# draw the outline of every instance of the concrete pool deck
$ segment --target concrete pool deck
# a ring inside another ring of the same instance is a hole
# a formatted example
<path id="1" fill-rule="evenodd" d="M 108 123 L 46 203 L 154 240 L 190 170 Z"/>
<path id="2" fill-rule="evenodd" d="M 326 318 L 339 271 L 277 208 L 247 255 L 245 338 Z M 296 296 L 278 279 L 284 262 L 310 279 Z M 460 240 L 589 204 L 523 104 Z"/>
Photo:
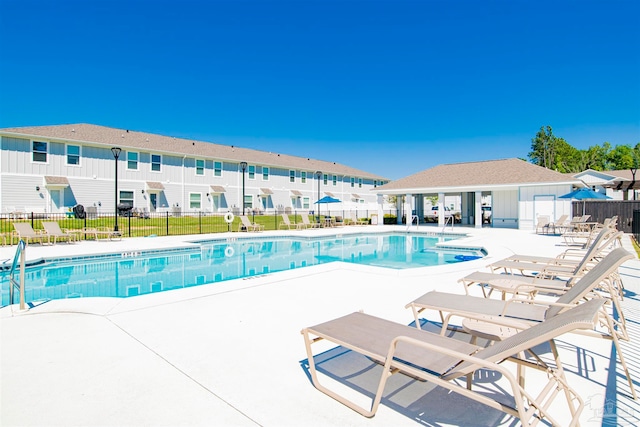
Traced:
<path id="1" fill-rule="evenodd" d="M 0 367 L 0 426 L 137 426 L 148 425 L 325 426 L 494 425 L 517 424 L 509 416 L 424 383 L 391 381 L 376 417 L 367 419 L 313 388 L 305 368 L 306 353 L 300 329 L 358 310 L 408 325 L 413 319 L 405 304 L 433 288 L 462 294 L 463 288 L 456 280 L 470 272 L 484 269 L 489 262 L 516 253 L 551 256 L 566 250 L 560 236 L 535 235 L 532 231 L 455 228 L 470 235 L 459 243 L 485 247 L 490 255 L 484 259 L 443 266 L 401 271 L 336 263 L 131 298 L 88 298 L 50 301 L 23 313 L 14 306 L 0 309 L 1 354 Z M 557 341 L 570 385 L 588 402 L 580 418 L 582 425 L 640 425 L 640 405 L 631 399 L 629 388 L 609 341 L 571 334 L 563 336 Z M 141 251 L 226 235 L 203 235 L 130 239 L 49 246 L 29 245 L 27 258 L 82 255 L 91 253 Z M 622 344 L 636 388 L 640 388 L 640 354 L 637 343 L 640 336 L 640 260 L 627 261 L 620 270 L 627 293 L 623 303 L 632 340 Z M 366 230 L 405 231 L 405 227 L 385 226 L 261 233 L 256 235 L 310 234 L 362 232 Z M 334 375 L 371 369 L 360 360 L 345 360 L 343 364 L 327 368 Z M 349 386 L 366 392 L 375 391 L 367 376 Z M 570 417 L 562 398 L 556 414 L 565 425 Z M 16 246 L 0 248 L 0 259 L 12 258 Z M 624 237 L 624 247 L 635 255 L 628 235 Z M 437 231 L 436 227 L 420 227 L 420 231 Z"/>

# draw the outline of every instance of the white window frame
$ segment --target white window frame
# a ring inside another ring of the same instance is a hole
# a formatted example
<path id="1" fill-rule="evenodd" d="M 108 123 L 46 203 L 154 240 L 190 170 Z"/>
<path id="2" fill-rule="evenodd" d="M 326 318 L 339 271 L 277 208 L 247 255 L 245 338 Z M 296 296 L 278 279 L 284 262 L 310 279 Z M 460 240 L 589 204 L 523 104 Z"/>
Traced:
<path id="1" fill-rule="evenodd" d="M 302 202 L 302 209 L 308 210 L 310 207 L 310 198 L 308 197 L 303 197 Z"/>
<path id="2" fill-rule="evenodd" d="M 329 175 L 327 174 L 323 174 L 323 185 L 325 185 L 325 187 L 328 183 L 328 179 Z"/>
<path id="3" fill-rule="evenodd" d="M 256 166 L 254 165 L 248 165 L 247 170 L 248 179 L 251 180 L 255 180 Z"/>
<path id="4" fill-rule="evenodd" d="M 296 173 L 296 171 L 294 170 L 289 170 L 289 182 L 291 183 L 295 183 Z"/>
<path id="5" fill-rule="evenodd" d="M 69 166 L 74 166 L 76 167 L 81 166 L 82 150 L 82 146 L 74 144 L 66 144 L 65 147 L 66 147 L 65 152 L 66 150 L 66 165 Z M 78 153 L 76 154 L 70 154 L 69 152 L 69 148 L 71 147 L 77 147 L 78 149 Z M 69 160 L 70 156 L 77 157 L 77 163 L 70 163 Z"/>
<path id="6" fill-rule="evenodd" d="M 262 170 L 262 180 L 265 181 L 269 181 L 269 171 L 270 173 L 269 167 L 264 167 L 263 165 Z"/>
<path id="7" fill-rule="evenodd" d="M 362 188 L 363 180 L 362 178 L 358 178 L 358 187 L 361 188 Z"/>
<path id="8" fill-rule="evenodd" d="M 223 162 L 219 161 L 214 161 L 214 177 L 222 177 L 223 173 Z M 219 167 L 216 166 L 220 165 L 219 166 Z"/>
<path id="9" fill-rule="evenodd" d="M 301 171 L 300 174 L 301 183 L 304 184 L 306 183 L 307 177 L 307 172 L 305 171 Z"/>
<path id="10" fill-rule="evenodd" d="M 128 151 L 126 152 L 127 166 L 127 170 L 138 170 L 139 160 L 139 152 L 132 151 Z M 131 155 L 135 155 L 135 159 L 131 159 L 129 156 Z M 136 167 L 131 167 L 131 162 L 134 162 L 135 166 Z"/>
<path id="11" fill-rule="evenodd" d="M 196 192 L 190 192 L 189 195 L 189 209 L 192 210 L 201 210 L 202 208 L 202 193 Z M 197 196 L 197 200 L 194 199 L 194 196 Z M 193 206 L 197 203 L 198 206 Z"/>
<path id="12" fill-rule="evenodd" d="M 355 179 L 354 177 L 350 177 L 350 187 L 353 187 L 351 188 L 355 187 Z"/>
<path id="13" fill-rule="evenodd" d="M 31 157 L 32 163 L 47 164 L 48 164 L 49 155 L 49 149 L 50 143 L 45 141 L 40 141 L 32 140 L 31 145 L 31 152 L 32 156 Z M 45 151 L 36 151 L 35 148 L 35 144 L 44 144 Z M 36 154 L 43 155 L 44 155 L 44 160 L 36 160 L 35 156 Z"/>
<path id="14" fill-rule="evenodd" d="M 123 200 L 127 202 L 128 205 L 130 201 L 130 206 L 133 207 L 135 206 L 135 190 L 122 189 L 118 191 L 118 201 L 117 205 L 123 203 Z M 131 193 L 131 198 L 124 198 L 122 197 L 123 193 Z"/>
<path id="15" fill-rule="evenodd" d="M 337 175 L 333 175 L 332 178 L 332 180 L 333 186 L 337 186 Z"/>
<path id="16" fill-rule="evenodd" d="M 249 194 L 245 194 L 244 199 L 244 209 L 253 209 L 254 205 L 253 195 Z"/>
<path id="17" fill-rule="evenodd" d="M 150 171 L 156 173 L 161 173 L 162 171 L 162 155 L 160 154 L 150 154 Z M 159 158 L 159 162 L 154 162 L 153 160 L 154 156 L 160 157 Z M 158 170 L 154 170 L 154 165 L 155 165 L 157 164 L 159 168 Z"/>
<path id="18" fill-rule="evenodd" d="M 195 159 L 195 175 L 198 176 L 205 176 L 205 173 L 206 163 L 204 159 Z M 199 162 L 201 162 L 201 166 L 199 166 Z"/>

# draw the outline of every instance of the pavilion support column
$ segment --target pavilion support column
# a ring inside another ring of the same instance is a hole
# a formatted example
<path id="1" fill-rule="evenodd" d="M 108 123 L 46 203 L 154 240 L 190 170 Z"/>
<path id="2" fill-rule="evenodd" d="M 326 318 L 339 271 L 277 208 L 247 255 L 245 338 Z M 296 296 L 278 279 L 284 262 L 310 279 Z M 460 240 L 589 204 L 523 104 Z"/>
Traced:
<path id="1" fill-rule="evenodd" d="M 397 220 L 396 224 L 402 224 L 402 217 L 403 213 L 402 208 L 403 207 L 402 196 L 397 194 L 396 199 L 396 204 Z"/>
<path id="2" fill-rule="evenodd" d="M 384 223 L 384 208 L 383 210 L 384 203 L 384 199 L 383 195 L 379 194 L 377 194 L 377 209 L 378 221 L 377 225 L 381 227 Z"/>
<path id="3" fill-rule="evenodd" d="M 438 193 L 438 199 L 437 203 L 438 209 L 438 225 L 442 227 L 445 223 L 445 210 L 444 206 L 445 200 L 445 194 L 443 193 Z"/>
<path id="4" fill-rule="evenodd" d="M 413 198 L 411 194 L 406 194 L 405 197 L 404 209 L 404 213 L 406 218 L 406 223 L 410 225 L 412 218 L 412 206 Z"/>
<path id="5" fill-rule="evenodd" d="M 482 206 L 482 192 L 480 191 L 476 191 L 475 194 L 475 203 L 474 216 L 475 228 L 482 228 L 483 217 Z"/>

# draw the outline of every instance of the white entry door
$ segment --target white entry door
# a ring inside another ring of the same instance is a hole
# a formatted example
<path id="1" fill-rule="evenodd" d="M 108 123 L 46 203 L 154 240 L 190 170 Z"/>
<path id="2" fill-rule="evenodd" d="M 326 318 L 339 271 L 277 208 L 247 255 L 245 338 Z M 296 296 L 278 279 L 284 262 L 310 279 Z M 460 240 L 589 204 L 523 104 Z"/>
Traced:
<path id="1" fill-rule="evenodd" d="M 551 221 L 555 221 L 555 196 L 550 196 L 543 195 L 539 196 L 534 196 L 534 226 L 539 216 L 547 216 Z"/>
<path id="2" fill-rule="evenodd" d="M 62 212 L 63 208 L 62 191 L 58 189 L 56 190 L 53 189 L 49 190 L 50 198 L 50 203 L 49 210 L 51 213 Z"/>

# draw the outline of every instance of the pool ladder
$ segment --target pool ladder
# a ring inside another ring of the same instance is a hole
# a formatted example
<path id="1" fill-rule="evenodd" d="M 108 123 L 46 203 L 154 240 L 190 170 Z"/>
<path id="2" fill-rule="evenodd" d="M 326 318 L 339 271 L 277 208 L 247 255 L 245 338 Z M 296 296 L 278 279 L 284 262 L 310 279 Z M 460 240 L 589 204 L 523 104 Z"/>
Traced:
<path id="1" fill-rule="evenodd" d="M 17 288 L 20 296 L 19 300 L 20 310 L 25 310 L 25 294 L 24 290 L 25 276 L 25 255 L 26 245 L 24 240 L 19 240 L 9 276 L 10 280 L 10 304 L 14 304 L 14 296 L 15 288 Z M 16 280 L 15 273 L 18 266 L 19 262 L 19 282 Z"/>
<path id="2" fill-rule="evenodd" d="M 409 231 L 410 228 L 413 224 L 415 221 L 416 227 L 417 230 L 419 226 L 419 217 L 416 215 L 411 215 L 410 221 L 408 222 L 406 227 L 406 231 Z"/>
<path id="3" fill-rule="evenodd" d="M 448 215 L 450 216 L 445 216 L 445 219 L 444 224 L 442 230 L 443 233 L 449 223 L 451 227 L 452 232 L 453 231 L 454 223 L 454 216 L 452 215 Z"/>

